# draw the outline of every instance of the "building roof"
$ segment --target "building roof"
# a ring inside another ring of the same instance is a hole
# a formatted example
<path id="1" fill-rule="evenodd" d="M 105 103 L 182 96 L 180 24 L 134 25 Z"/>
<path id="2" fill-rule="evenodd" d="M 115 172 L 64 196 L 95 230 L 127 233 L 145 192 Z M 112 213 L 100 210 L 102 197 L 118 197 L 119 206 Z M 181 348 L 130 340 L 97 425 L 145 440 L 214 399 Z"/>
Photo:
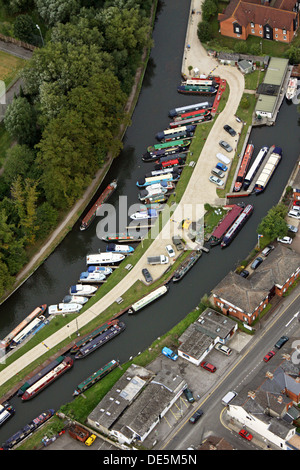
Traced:
<path id="1" fill-rule="evenodd" d="M 284 78 L 288 64 L 288 59 L 278 58 L 273 56 L 270 60 L 264 79 L 264 83 L 266 84 L 275 85 L 281 85 L 282 82 Z"/>
<path id="2" fill-rule="evenodd" d="M 221 281 L 212 291 L 213 294 L 243 311 L 247 313 L 252 313 L 257 307 L 267 296 L 274 285 L 280 288 L 290 279 L 290 277 L 300 269 L 300 255 L 293 250 L 279 243 L 270 254 L 250 277 L 246 279 L 241 277 L 237 273 L 231 272 L 224 277 Z"/>
<path id="3" fill-rule="evenodd" d="M 273 28 L 287 29 L 288 30 L 292 28 L 293 20 L 297 15 L 297 13 L 292 11 L 293 6 L 287 0 L 281 4 L 278 2 L 279 7 L 273 5 L 272 7 L 267 4 L 261 4 L 260 0 L 250 0 L 246 1 L 240 0 L 231 0 L 231 1 L 223 14 L 219 14 L 218 18 L 220 22 L 232 17 L 241 26 L 245 27 L 252 22 L 259 25 L 268 25 Z M 283 9 L 281 5 L 285 5 Z"/>
<path id="4" fill-rule="evenodd" d="M 275 109 L 277 100 L 277 96 L 273 96 L 260 94 L 258 97 L 257 102 L 255 108 L 255 112 L 262 112 L 273 113 Z"/>

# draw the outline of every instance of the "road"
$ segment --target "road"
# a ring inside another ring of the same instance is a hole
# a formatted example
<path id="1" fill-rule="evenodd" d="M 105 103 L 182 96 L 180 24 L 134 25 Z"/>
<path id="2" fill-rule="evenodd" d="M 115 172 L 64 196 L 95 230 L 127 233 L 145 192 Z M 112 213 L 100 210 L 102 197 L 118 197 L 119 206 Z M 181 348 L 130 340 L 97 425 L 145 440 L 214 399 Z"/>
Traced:
<path id="1" fill-rule="evenodd" d="M 239 393 L 247 387 L 251 390 L 259 388 L 265 378 L 266 372 L 275 370 L 282 361 L 284 353 L 291 353 L 291 348 L 295 347 L 295 343 L 300 337 L 300 313 L 298 316 L 300 293 L 299 289 L 295 289 L 291 295 L 283 302 L 276 313 L 272 315 L 262 328 L 248 344 L 240 356 L 223 377 L 197 404 L 178 426 L 174 430 L 165 441 L 160 443 L 160 449 L 167 450 L 186 450 L 190 445 L 197 447 L 208 435 L 222 436 L 235 448 L 240 450 L 267 449 L 267 443 L 261 441 L 258 436 L 254 436 L 253 441 L 247 442 L 238 435 L 238 431 L 243 426 L 234 425 L 228 421 L 224 407 L 221 403 L 222 397 L 230 390 L 234 390 Z M 283 334 L 290 338 L 284 347 L 273 357 L 269 363 L 264 363 L 263 358 L 268 351 L 274 348 L 274 344 Z M 204 414 L 196 424 L 192 425 L 188 422 L 189 418 L 199 407 L 203 410 Z"/>

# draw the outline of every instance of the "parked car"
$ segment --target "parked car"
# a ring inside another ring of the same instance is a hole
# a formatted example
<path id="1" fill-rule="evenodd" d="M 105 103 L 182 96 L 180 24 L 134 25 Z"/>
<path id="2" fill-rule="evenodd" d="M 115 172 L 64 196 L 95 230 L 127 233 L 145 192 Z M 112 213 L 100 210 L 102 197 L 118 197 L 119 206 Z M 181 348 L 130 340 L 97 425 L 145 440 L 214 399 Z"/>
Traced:
<path id="1" fill-rule="evenodd" d="M 230 134 L 231 136 L 235 136 L 236 135 L 236 131 L 230 126 L 226 124 L 225 126 L 224 124 L 224 130 Z"/>
<path id="2" fill-rule="evenodd" d="M 240 276 L 246 278 L 249 276 L 249 271 L 244 269 L 244 270 L 241 271 Z"/>
<path id="3" fill-rule="evenodd" d="M 298 231 L 298 227 L 297 227 L 293 225 L 288 224 L 287 226 L 289 231 L 291 231 L 293 233 L 297 233 Z"/>
<path id="4" fill-rule="evenodd" d="M 203 411 L 200 409 L 198 410 L 193 414 L 189 420 L 190 423 L 195 424 L 200 418 L 203 414 Z"/>
<path id="5" fill-rule="evenodd" d="M 212 174 L 220 178 L 223 178 L 225 175 L 225 173 L 217 168 L 213 168 L 211 171 Z"/>
<path id="6" fill-rule="evenodd" d="M 226 141 L 222 140 L 220 142 L 219 140 L 219 145 L 228 152 L 231 152 L 233 149 Z"/>
<path id="7" fill-rule="evenodd" d="M 243 429 L 239 431 L 239 435 L 249 441 L 253 439 L 253 437 L 249 432 L 244 429 Z"/>
<path id="8" fill-rule="evenodd" d="M 163 354 L 167 357 L 173 360 L 174 361 L 176 361 L 178 358 L 178 356 L 174 351 L 167 347 L 163 347 L 162 351 L 162 355 Z"/>
<path id="9" fill-rule="evenodd" d="M 275 345 L 275 348 L 280 349 L 289 339 L 290 338 L 286 336 L 282 336 L 277 342 Z"/>
<path id="10" fill-rule="evenodd" d="M 300 217 L 300 212 L 297 210 L 293 209 L 288 212 L 288 216 L 294 218 L 299 219 Z M 295 205 L 294 207 L 296 207 Z"/>
<path id="11" fill-rule="evenodd" d="M 241 123 L 243 121 L 237 116 L 235 116 L 237 122 Z"/>
<path id="12" fill-rule="evenodd" d="M 220 162 L 219 161 L 216 165 L 216 168 L 224 172 L 226 172 L 228 169 L 228 167 L 224 164 Z"/>
<path id="13" fill-rule="evenodd" d="M 184 394 L 187 400 L 191 403 L 193 403 L 195 401 L 193 395 L 192 391 L 188 388 L 185 388 L 183 391 Z"/>
<path id="14" fill-rule="evenodd" d="M 291 244 L 293 240 L 291 240 L 293 239 L 287 236 L 285 236 L 281 238 L 279 237 L 278 236 L 277 241 L 282 243 L 285 244 Z"/>
<path id="15" fill-rule="evenodd" d="M 202 361 L 200 364 L 201 367 L 213 373 L 216 371 L 216 366 L 215 366 L 210 363 L 206 361 Z"/>
<path id="16" fill-rule="evenodd" d="M 264 260 L 260 257 L 258 257 L 252 262 L 251 267 L 251 269 L 255 270 L 263 261 Z"/>
<path id="17" fill-rule="evenodd" d="M 269 245 L 267 246 L 263 249 L 261 254 L 266 257 L 269 255 L 274 248 L 274 246 L 273 245 Z"/>
<path id="18" fill-rule="evenodd" d="M 228 356 L 232 353 L 232 350 L 228 347 L 225 345 L 221 343 L 216 343 L 215 348 L 217 350 Z"/>
<path id="19" fill-rule="evenodd" d="M 298 200 L 294 201 L 293 202 L 293 206 L 300 206 L 300 201 Z"/>
<path id="20" fill-rule="evenodd" d="M 224 185 L 224 181 L 223 181 L 217 177 L 212 175 L 212 176 L 209 177 L 209 180 L 213 183 L 219 186 L 223 186 Z"/>
<path id="21" fill-rule="evenodd" d="M 267 362 L 275 355 L 275 351 L 272 350 L 270 351 L 265 355 L 263 359 L 265 361 L 263 362 Z"/>
<path id="22" fill-rule="evenodd" d="M 142 269 L 142 273 L 147 283 L 149 283 L 153 281 L 153 279 L 150 273 L 147 268 L 143 268 L 145 269 Z"/>
<path id="23" fill-rule="evenodd" d="M 175 256 L 175 252 L 172 246 L 173 245 L 167 245 L 166 247 L 167 253 L 168 253 L 170 257 L 174 257 Z"/>
<path id="24" fill-rule="evenodd" d="M 86 439 L 85 444 L 85 445 L 90 446 L 91 446 L 96 439 L 96 435 L 94 434 L 92 434 Z"/>

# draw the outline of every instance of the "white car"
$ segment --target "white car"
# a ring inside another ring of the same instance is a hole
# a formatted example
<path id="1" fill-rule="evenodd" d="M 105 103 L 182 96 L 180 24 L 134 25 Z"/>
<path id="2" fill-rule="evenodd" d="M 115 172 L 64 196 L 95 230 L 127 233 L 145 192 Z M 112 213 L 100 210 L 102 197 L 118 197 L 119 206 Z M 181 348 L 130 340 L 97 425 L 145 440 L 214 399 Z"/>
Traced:
<path id="1" fill-rule="evenodd" d="M 167 253 L 168 253 L 170 257 L 174 257 L 175 256 L 175 252 L 173 248 L 172 249 L 172 245 L 167 245 L 166 247 Z"/>
<path id="2" fill-rule="evenodd" d="M 289 211 L 288 214 L 289 217 L 294 217 L 294 219 L 300 219 L 300 211 L 298 211 L 294 209 L 293 209 Z"/>
<path id="3" fill-rule="evenodd" d="M 288 226 L 289 231 L 294 232 L 292 233 L 297 233 L 298 231 L 298 227 L 297 227 L 293 225 L 288 224 L 287 226 Z"/>
<path id="4" fill-rule="evenodd" d="M 215 349 L 223 353 L 228 356 L 232 353 L 232 350 L 228 347 L 225 345 L 221 343 L 217 343 L 215 346 Z"/>
<path id="5" fill-rule="evenodd" d="M 280 238 L 277 238 L 277 241 L 285 244 L 291 244 L 293 240 L 291 240 L 293 239 L 287 236 L 284 237 Z"/>
<path id="6" fill-rule="evenodd" d="M 209 179 L 211 182 L 219 186 L 223 186 L 224 185 L 224 181 L 223 181 L 219 178 L 215 176 L 210 176 Z"/>

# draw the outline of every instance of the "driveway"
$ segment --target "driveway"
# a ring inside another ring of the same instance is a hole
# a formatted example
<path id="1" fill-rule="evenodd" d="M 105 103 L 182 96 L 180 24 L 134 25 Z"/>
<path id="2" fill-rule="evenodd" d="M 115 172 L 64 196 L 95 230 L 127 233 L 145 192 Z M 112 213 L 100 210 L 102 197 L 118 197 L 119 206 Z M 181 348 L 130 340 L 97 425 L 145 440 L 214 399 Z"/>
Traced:
<path id="1" fill-rule="evenodd" d="M 208 181 L 208 177 L 212 168 L 216 162 L 216 153 L 220 151 L 218 141 L 224 138 L 234 147 L 234 138 L 230 137 L 223 129 L 224 124 L 232 125 L 238 133 L 240 124 L 235 121 L 234 116 L 238 106 L 244 90 L 244 76 L 234 67 L 220 66 L 215 59 L 207 56 L 206 52 L 198 40 L 196 32 L 200 15 L 195 14 L 189 26 L 187 36 L 187 44 L 191 45 L 187 53 L 189 58 L 185 61 L 186 67 L 191 64 L 199 69 L 201 73 L 208 74 L 212 71 L 226 80 L 230 90 L 227 105 L 220 115 L 216 118 L 212 129 L 206 141 L 184 194 L 171 219 L 167 223 L 148 249 L 133 268 L 113 289 L 76 319 L 47 339 L 47 348 L 51 349 L 106 310 L 111 305 L 131 287 L 137 279 L 142 279 L 141 270 L 147 266 L 147 257 L 159 254 L 165 254 L 165 246 L 171 242 L 172 235 L 178 232 L 178 224 L 173 222 L 188 218 L 192 220 L 197 220 L 204 215 L 203 203 L 209 203 L 213 205 L 220 203 L 216 193 L 216 186 Z M 39 344 L 19 359 L 4 369 L 0 374 L 0 385 L 24 368 L 24 364 L 27 364 L 35 360 L 45 353 L 45 345 Z M 159 277 L 166 270 L 166 264 L 155 269 L 155 276 Z M 201 0 L 194 0 L 190 7 L 200 12 Z"/>

